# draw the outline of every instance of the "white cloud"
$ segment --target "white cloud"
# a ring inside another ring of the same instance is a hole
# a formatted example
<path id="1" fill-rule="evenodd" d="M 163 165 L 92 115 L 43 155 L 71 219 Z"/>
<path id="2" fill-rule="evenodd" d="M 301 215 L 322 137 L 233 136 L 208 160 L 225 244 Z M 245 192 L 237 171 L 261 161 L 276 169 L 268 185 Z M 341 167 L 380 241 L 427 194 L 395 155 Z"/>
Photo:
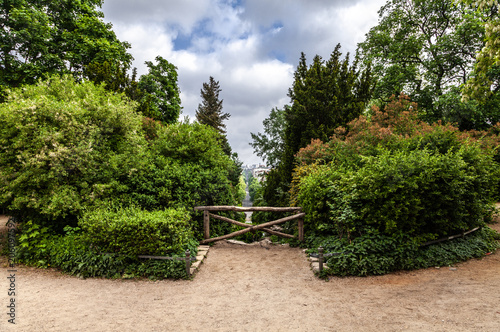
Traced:
<path id="1" fill-rule="evenodd" d="M 147 25 L 160 23 L 179 28 L 184 33 L 190 33 L 197 23 L 206 16 L 206 14 L 214 4 L 212 0 L 145 0 L 105 0 L 102 9 L 106 16 L 106 19 L 112 22 L 130 24 L 142 24 Z"/>
<path id="2" fill-rule="evenodd" d="M 305 52 L 311 61 L 315 53 L 327 58 L 337 43 L 341 42 L 343 53 L 355 51 L 356 44 L 362 40 L 369 29 L 377 23 L 377 11 L 386 0 L 360 0 L 354 1 L 336 0 L 248 0 L 239 2 L 227 0 L 105 0 L 103 8 L 106 21 L 112 22 L 118 39 L 132 43 L 131 52 L 135 59 L 134 63 L 140 75 L 147 71 L 144 61 L 153 61 L 156 56 L 160 55 L 178 67 L 179 81 L 184 116 L 194 117 L 195 111 L 200 101 L 200 88 L 212 76 L 220 82 L 224 111 L 232 114 L 227 124 L 229 142 L 244 163 L 259 163 L 259 158 L 252 155 L 252 148 L 247 144 L 251 141 L 250 132 L 262 132 L 262 122 L 273 107 L 280 107 L 289 102 L 287 92 L 293 81 L 293 73 L 301 52 Z"/>

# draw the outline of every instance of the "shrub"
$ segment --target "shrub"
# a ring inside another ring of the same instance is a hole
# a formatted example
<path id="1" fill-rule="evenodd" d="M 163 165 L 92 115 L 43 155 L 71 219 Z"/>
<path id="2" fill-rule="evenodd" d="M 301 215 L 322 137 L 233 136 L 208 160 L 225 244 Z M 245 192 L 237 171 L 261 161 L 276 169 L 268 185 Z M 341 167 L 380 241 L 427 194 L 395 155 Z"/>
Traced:
<path id="1" fill-rule="evenodd" d="M 349 123 L 349 130 L 338 128 L 334 137 L 327 143 L 315 142 L 300 152 L 297 157 L 301 165 L 295 171 L 291 192 L 292 204 L 303 206 L 312 231 L 325 231 L 342 236 L 346 235 L 350 238 L 359 236 L 365 226 L 370 225 L 389 235 L 394 231 L 403 231 L 422 240 L 474 228 L 490 218 L 491 206 L 499 180 L 498 166 L 493 160 L 493 139 L 485 141 L 460 132 L 452 126 L 439 124 L 429 125 L 418 120 L 415 112 L 416 106 L 403 96 L 394 100 L 386 107 L 384 113 L 375 108 L 370 121 L 363 116 Z"/>
<path id="2" fill-rule="evenodd" d="M 225 154 L 217 142 L 219 136 L 212 128 L 196 123 L 183 122 L 164 126 L 149 119 L 144 119 L 134 111 L 134 105 L 122 95 L 109 93 L 101 86 L 96 86 L 89 82 L 78 84 L 70 77 L 53 77 L 46 81 L 41 81 L 36 85 L 13 90 L 7 103 L 0 106 L 0 206 L 19 218 L 50 227 L 60 234 L 66 225 L 76 226 L 84 208 L 90 208 L 101 201 L 113 201 L 118 204 L 138 206 L 146 210 L 159 210 L 182 207 L 190 210 L 196 205 L 234 205 L 237 188 L 232 186 L 230 179 L 235 169 L 235 162 Z M 201 213 L 192 213 L 195 223 L 195 235 L 201 237 L 202 221 Z M 213 222 L 213 234 L 223 235 L 230 230 L 230 226 Z"/>
<path id="3" fill-rule="evenodd" d="M 344 276 L 352 275 L 357 276 L 379 275 L 399 270 L 409 270 L 422 268 L 447 266 L 473 258 L 478 258 L 499 248 L 498 233 L 487 227 L 461 238 L 454 239 L 450 241 L 423 247 L 419 247 L 414 240 L 403 233 L 394 234 L 391 236 L 385 235 L 374 229 L 367 229 L 365 234 L 351 241 L 344 238 L 327 237 L 310 239 L 314 248 L 323 247 L 325 253 L 334 253 L 338 255 L 327 257 L 325 261 L 329 268 L 324 271 L 323 276 L 331 275 Z M 315 249 L 307 251 L 310 253 L 318 251 Z"/>
<path id="4" fill-rule="evenodd" d="M 140 158 L 144 151 L 145 141 L 141 133 L 141 117 L 134 112 L 134 105 L 119 95 L 106 92 L 102 86 L 95 86 L 90 82 L 76 83 L 70 76 L 64 77 L 53 77 L 46 81 L 41 81 L 36 85 L 13 90 L 6 103 L 0 104 L 0 198 L 0 205 L 21 219 L 44 220 L 59 226 L 61 231 L 66 224 L 75 224 L 82 208 L 94 200 L 112 196 L 120 186 L 117 180 L 121 173 L 127 174 L 130 166 L 135 158 Z"/>
<path id="5" fill-rule="evenodd" d="M 491 156 L 484 155 L 478 147 L 473 145 L 464 145 L 457 151 L 450 151 L 445 154 L 434 153 L 428 150 L 398 151 L 381 150 L 380 155 L 375 157 L 365 157 L 364 166 L 355 170 L 329 165 L 317 167 L 311 174 L 302 178 L 299 184 L 298 202 L 304 209 L 307 229 L 319 233 L 334 234 L 352 239 L 362 235 L 366 227 L 373 227 L 387 235 L 402 232 L 423 241 L 441 236 L 458 233 L 483 225 L 485 220 L 491 213 L 490 204 L 495 187 L 495 173 Z"/>
<path id="6" fill-rule="evenodd" d="M 184 209 L 169 209 L 161 211 L 145 211 L 137 207 L 119 208 L 106 206 L 86 211 L 79 221 L 79 225 L 82 229 L 86 241 L 102 252 L 113 253 L 119 253 L 125 255 L 167 255 L 177 253 L 181 255 L 184 249 L 193 238 L 193 234 L 189 222 L 189 215 Z"/>
<path id="7" fill-rule="evenodd" d="M 492 208 L 499 182 L 499 167 L 494 158 L 498 157 L 497 147 L 498 137 L 495 126 L 489 133 L 470 132 L 461 134 L 456 127 L 439 123 L 431 125 L 418 121 L 415 111 L 416 106 L 402 95 L 398 100 L 394 100 L 385 108 L 384 113 L 375 108 L 370 118 L 362 116 L 350 123 L 347 128 L 337 128 L 336 133 L 328 142 L 313 141 L 311 145 L 301 150 L 297 156 L 299 164 L 295 172 L 290 193 L 292 204 L 302 206 L 306 213 L 305 228 L 310 235 L 325 238 L 343 252 L 333 263 L 331 273 L 343 275 L 352 274 L 356 275 L 379 274 L 398 269 L 426 267 L 431 257 L 419 252 L 421 263 L 411 257 L 415 252 L 415 246 L 428 240 L 463 232 L 485 224 L 492 219 Z M 480 255 L 480 251 L 473 242 L 463 245 L 475 255 Z M 483 233 L 484 237 L 479 241 L 490 246 L 494 242 Z M 466 256 L 457 253 L 452 260 L 459 260 Z M 438 257 L 438 262 L 445 262 L 446 253 Z M 439 244 L 431 248 L 447 247 Z"/>
<path id="8" fill-rule="evenodd" d="M 57 268 L 67 273 L 81 278 L 94 277 L 119 278 L 146 277 L 152 279 L 175 278 L 188 278 L 185 269 L 184 261 L 156 260 L 141 260 L 135 256 L 107 253 L 99 253 L 95 248 L 91 248 L 84 235 L 79 228 L 65 227 L 65 236 L 47 233 L 47 229 L 41 230 L 36 226 L 25 229 L 19 240 L 20 246 L 18 253 L 19 262 L 43 268 L 51 267 Z M 187 247 L 195 254 L 197 243 L 191 241 Z M 31 245 L 25 245 L 28 240 Z"/>

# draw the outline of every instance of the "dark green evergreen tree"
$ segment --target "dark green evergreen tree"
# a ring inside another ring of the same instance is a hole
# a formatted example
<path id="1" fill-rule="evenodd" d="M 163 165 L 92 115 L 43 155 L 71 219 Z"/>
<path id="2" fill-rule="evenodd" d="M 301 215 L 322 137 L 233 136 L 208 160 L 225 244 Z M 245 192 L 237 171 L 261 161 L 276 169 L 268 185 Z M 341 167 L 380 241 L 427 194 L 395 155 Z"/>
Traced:
<path id="1" fill-rule="evenodd" d="M 231 156 L 231 149 L 226 136 L 226 126 L 223 121 L 226 120 L 230 117 L 230 113 L 222 113 L 222 106 L 223 100 L 219 99 L 219 94 L 221 91 L 218 80 L 216 82 L 211 75 L 208 83 L 203 83 L 203 87 L 201 90 L 202 103 L 198 105 L 198 109 L 196 111 L 196 119 L 201 123 L 213 127 L 220 135 L 220 143 L 224 151 L 227 155 Z"/>
<path id="2" fill-rule="evenodd" d="M 371 96 L 374 85 L 370 67 L 359 71 L 357 58 L 350 64 L 349 53 L 341 60 L 340 43 L 332 53 L 329 60 L 325 61 L 317 55 L 310 66 L 307 66 L 305 54 L 302 53 L 294 78 L 293 86 L 289 90 L 292 106 L 285 109 L 285 118 L 284 149 L 280 163 L 277 169 L 268 174 L 266 186 L 263 193 L 265 201 L 271 205 L 288 205 L 287 194 L 291 180 L 294 166 L 294 156 L 300 149 L 307 146 L 313 138 L 325 141 L 334 134 L 335 127 L 343 126 L 363 113 Z"/>

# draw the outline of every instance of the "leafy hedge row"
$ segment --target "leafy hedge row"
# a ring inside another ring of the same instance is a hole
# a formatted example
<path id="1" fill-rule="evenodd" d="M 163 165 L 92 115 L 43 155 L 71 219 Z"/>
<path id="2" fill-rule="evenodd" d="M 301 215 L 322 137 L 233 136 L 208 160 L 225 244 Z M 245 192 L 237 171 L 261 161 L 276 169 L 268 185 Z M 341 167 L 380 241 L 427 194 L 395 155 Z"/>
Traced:
<path id="1" fill-rule="evenodd" d="M 484 219 L 491 215 L 491 198 L 496 187 L 496 171 L 490 157 L 484 155 L 475 145 L 464 145 L 457 151 L 450 151 L 445 154 L 438 154 L 428 150 L 396 151 L 381 150 L 379 155 L 364 158 L 364 166 L 358 169 L 351 169 L 330 164 L 311 168 L 309 174 L 300 181 L 297 199 L 306 214 L 307 231 L 327 232 L 351 239 L 362 235 L 366 227 L 372 227 L 386 234 L 401 232 L 424 241 L 464 231 L 484 225 Z"/>
<path id="2" fill-rule="evenodd" d="M 192 255 L 196 255 L 198 242 L 190 238 L 191 229 L 185 220 L 178 221 L 172 218 L 186 216 L 185 211 L 177 210 L 153 212 L 142 211 L 136 208 L 131 208 L 127 211 L 119 209 L 114 211 L 100 209 L 100 211 L 87 214 L 85 221 L 81 223 L 83 228 L 90 229 L 90 233 L 78 227 L 74 228 L 66 226 L 64 235 L 56 235 L 47 227 L 43 227 L 30 221 L 22 224 L 22 232 L 19 238 L 18 260 L 23 263 L 40 267 L 54 267 L 72 275 L 85 278 L 90 277 L 122 278 L 139 277 L 147 277 L 155 279 L 172 278 L 187 278 L 184 261 L 150 260 L 140 259 L 136 256 L 140 254 L 153 255 L 164 255 L 176 257 L 185 257 L 185 250 L 189 249 Z M 106 224 L 109 228 L 97 230 Z M 143 225 L 136 225 L 139 221 Z M 110 232 L 113 228 L 117 232 Z"/>
<path id="3" fill-rule="evenodd" d="M 127 255 L 168 255 L 174 253 L 182 253 L 191 239 L 193 239 L 193 233 L 189 223 L 191 216 L 183 209 L 172 209 L 152 211 L 145 211 L 136 207 L 118 208 L 103 207 L 87 211 L 80 219 L 79 225 L 82 230 L 87 243 L 89 243 L 100 251 L 108 253 L 117 253 Z"/>
<path id="4" fill-rule="evenodd" d="M 489 227 L 485 227 L 463 238 L 458 238 L 447 242 L 421 247 L 410 237 L 402 233 L 395 234 L 391 236 L 383 234 L 374 229 L 368 229 L 365 234 L 351 241 L 345 238 L 328 237 L 309 239 L 314 247 L 324 246 L 325 253 L 337 253 L 338 255 L 329 257 L 325 261 L 329 268 L 324 271 L 323 276 L 331 275 L 344 276 L 352 275 L 356 276 L 379 275 L 399 270 L 410 270 L 423 268 L 447 266 L 473 258 L 479 258 L 500 248 L 500 235 Z M 312 253 L 318 251 L 314 249 L 307 252 Z"/>

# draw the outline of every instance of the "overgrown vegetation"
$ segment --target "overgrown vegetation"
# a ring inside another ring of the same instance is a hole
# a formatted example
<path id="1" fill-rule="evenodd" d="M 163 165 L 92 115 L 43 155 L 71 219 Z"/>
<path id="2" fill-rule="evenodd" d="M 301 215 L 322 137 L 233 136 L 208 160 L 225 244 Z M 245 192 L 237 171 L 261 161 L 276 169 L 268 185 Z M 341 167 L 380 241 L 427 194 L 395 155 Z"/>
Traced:
<path id="1" fill-rule="evenodd" d="M 460 249 L 444 243 L 431 246 L 436 254 L 432 255 L 427 250 L 419 249 L 419 245 L 427 241 L 462 233 L 477 227 L 484 227 L 491 219 L 499 181 L 499 166 L 494 160 L 496 153 L 489 143 L 475 138 L 478 132 L 464 133 L 452 126 L 439 124 L 429 125 L 417 119 L 416 106 L 404 96 L 394 100 L 382 111 L 375 108 L 370 118 L 362 116 L 348 124 L 348 128 L 338 128 L 335 135 L 326 143 L 317 140 L 296 155 L 301 166 L 296 168 L 291 195 L 293 203 L 304 208 L 306 214 L 305 226 L 309 239 L 308 245 L 317 249 L 319 237 L 322 246 L 343 254 L 330 259 L 331 265 L 329 273 L 344 275 L 357 275 L 380 274 L 399 269 L 408 269 L 447 264 L 482 255 L 497 248 L 498 244 L 486 228 L 460 242 Z"/>
<path id="2" fill-rule="evenodd" d="M 202 237 L 202 215 L 191 210 L 195 205 L 236 205 L 240 197 L 238 191 L 239 178 L 231 181 L 239 166 L 218 146 L 219 134 L 213 129 L 198 123 L 179 122 L 167 125 L 151 120 L 146 120 L 133 109 L 135 105 L 122 95 L 112 93 L 90 82 L 77 83 L 69 76 L 52 78 L 11 92 L 6 103 L 0 104 L 0 142 L 0 206 L 22 223 L 21 238 L 24 244 L 20 258 L 22 262 L 46 266 L 59 266 L 66 271 L 83 275 L 110 275 L 105 270 L 110 258 L 118 254 L 128 257 L 118 259 L 117 264 L 135 266 L 134 271 L 116 267 L 110 270 L 137 275 L 149 271 L 156 276 L 162 275 L 161 266 L 166 269 L 163 275 L 180 276 L 183 272 L 165 272 L 180 264 L 172 262 L 140 262 L 128 261 L 138 254 L 154 253 L 161 255 L 180 254 Z M 83 270 L 66 267 L 61 257 L 71 258 L 74 252 L 83 267 L 104 264 L 99 270 Z M 213 221 L 210 232 L 216 236 L 225 234 L 232 229 L 227 223 Z M 78 236 L 67 237 L 63 231 L 67 226 L 78 227 L 82 229 Z M 73 253 L 62 255 L 59 250 L 66 245 L 70 246 Z M 111 257 L 98 254 L 93 251 L 111 252 Z M 46 238 L 36 240 L 42 234 L 47 234 Z"/>
<path id="3" fill-rule="evenodd" d="M 19 238 L 18 257 L 23 263 L 43 268 L 51 267 L 58 268 L 63 271 L 81 278 L 94 277 L 119 278 L 147 277 L 151 279 L 177 278 L 187 278 L 184 261 L 166 260 L 157 261 L 153 260 L 138 259 L 136 255 L 128 255 L 117 253 L 103 253 L 96 247 L 92 247 L 88 241 L 88 236 L 77 227 L 73 228 L 69 226 L 66 227 L 63 234 L 57 235 L 53 233 L 46 227 L 42 228 L 38 225 L 27 221 L 23 226 L 22 234 Z M 190 240 L 187 247 L 192 253 L 196 255 L 197 241 Z M 179 252 L 170 255 L 174 257 L 184 257 L 184 252 Z"/>
<path id="4" fill-rule="evenodd" d="M 499 100 L 498 2 L 464 0 L 412 1 L 390 0 L 380 9 L 380 23 L 370 30 L 352 62 L 348 54 L 343 58 L 338 44 L 327 61 L 316 55 L 310 65 L 302 53 L 289 94 L 291 104 L 274 110 L 264 122 L 264 134 L 252 134 L 254 150 L 273 167 L 262 186 L 256 179 L 249 179 L 249 192 L 255 206 L 301 205 L 307 214 L 305 225 L 309 248 L 323 245 L 327 250 L 341 253 L 329 260 L 329 273 L 340 275 L 382 274 L 393 270 L 452 264 L 497 249 L 498 235 L 486 227 L 492 216 L 492 202 L 500 199 Z M 224 121 L 231 115 L 222 112 L 219 82 L 211 78 L 203 86 L 196 122 L 179 121 L 181 106 L 176 67 L 158 55 L 155 63 L 147 61 L 148 73 L 136 80 L 136 69 L 129 78 L 131 59 L 128 43 L 119 41 L 99 10 L 103 1 L 87 0 L 69 3 L 45 1 L 5 1 L 0 3 L 4 26 L 0 36 L 4 42 L 0 51 L 0 207 L 20 222 L 19 255 L 21 262 L 43 267 L 54 266 L 78 276 L 177 278 L 186 277 L 182 261 L 138 261 L 137 254 L 182 255 L 186 249 L 194 250 L 202 235 L 202 214 L 191 209 L 197 205 L 239 205 L 246 194 L 240 162 L 227 141 Z M 422 247 L 423 242 L 464 232 L 477 227 L 481 230 L 452 242 Z M 236 227 L 212 219 L 210 233 L 216 237 L 232 231 Z M 284 216 L 275 213 L 257 212 L 252 217 L 257 224 Z M 244 234 L 245 241 L 259 238 L 263 232 Z M 243 214 L 227 213 L 231 217 L 243 221 Z M 282 225 L 289 232 L 293 223 Z"/>
<path id="5" fill-rule="evenodd" d="M 448 242 L 444 242 L 427 246 L 419 246 L 414 239 L 402 233 L 390 236 L 373 229 L 367 229 L 365 234 L 350 241 L 346 238 L 330 237 L 309 238 L 308 240 L 315 249 L 321 246 L 325 249 L 324 253 L 335 253 L 336 255 L 326 258 L 325 263 L 329 266 L 324 271 L 323 276 L 333 275 L 342 276 L 357 276 L 378 275 L 400 270 L 408 270 L 435 267 L 451 266 L 456 263 L 473 258 L 479 258 L 500 248 L 500 235 L 489 227 L 485 227 L 462 238 L 454 239 Z M 315 253 L 318 249 L 308 250 L 308 253 Z"/>

